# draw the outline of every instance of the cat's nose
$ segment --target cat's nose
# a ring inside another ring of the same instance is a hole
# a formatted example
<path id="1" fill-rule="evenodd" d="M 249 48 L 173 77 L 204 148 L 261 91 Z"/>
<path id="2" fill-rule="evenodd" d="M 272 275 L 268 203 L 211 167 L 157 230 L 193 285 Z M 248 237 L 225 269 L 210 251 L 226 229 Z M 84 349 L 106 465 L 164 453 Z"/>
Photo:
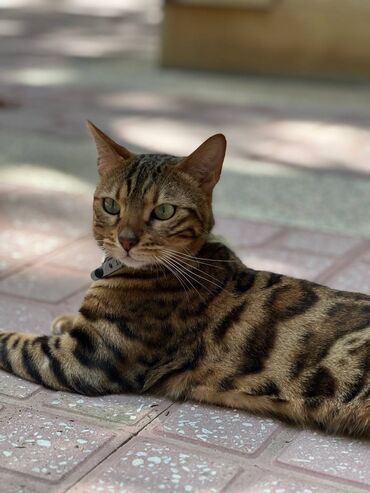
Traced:
<path id="1" fill-rule="evenodd" d="M 128 228 L 124 228 L 120 233 L 118 238 L 121 245 L 127 252 L 134 246 L 138 243 L 139 239 L 138 238 L 132 230 Z"/>

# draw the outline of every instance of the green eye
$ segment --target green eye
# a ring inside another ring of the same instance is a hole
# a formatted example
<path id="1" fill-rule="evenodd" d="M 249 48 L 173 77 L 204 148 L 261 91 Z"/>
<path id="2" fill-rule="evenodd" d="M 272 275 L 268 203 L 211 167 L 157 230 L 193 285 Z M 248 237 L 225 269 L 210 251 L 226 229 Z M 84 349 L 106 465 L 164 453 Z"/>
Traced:
<path id="1" fill-rule="evenodd" d="M 115 215 L 119 214 L 120 210 L 120 206 L 119 205 L 116 201 L 111 198 L 104 198 L 103 201 L 103 207 L 106 212 L 110 214 Z"/>
<path id="2" fill-rule="evenodd" d="M 175 213 L 175 206 L 174 206 L 170 204 L 162 204 L 158 206 L 153 210 L 153 216 L 157 219 L 162 220 L 166 220 L 171 218 Z"/>

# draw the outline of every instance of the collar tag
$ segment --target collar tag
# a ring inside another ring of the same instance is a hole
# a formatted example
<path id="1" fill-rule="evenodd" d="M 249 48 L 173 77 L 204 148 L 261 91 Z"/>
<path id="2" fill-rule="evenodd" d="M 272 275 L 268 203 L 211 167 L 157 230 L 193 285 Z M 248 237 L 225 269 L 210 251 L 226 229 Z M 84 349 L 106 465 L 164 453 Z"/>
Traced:
<path id="1" fill-rule="evenodd" d="M 112 257 L 107 257 L 104 261 L 101 266 L 94 270 L 91 274 L 91 276 L 92 280 L 96 281 L 106 277 L 108 277 L 113 273 L 121 268 L 124 264 L 122 263 L 118 260 Z"/>

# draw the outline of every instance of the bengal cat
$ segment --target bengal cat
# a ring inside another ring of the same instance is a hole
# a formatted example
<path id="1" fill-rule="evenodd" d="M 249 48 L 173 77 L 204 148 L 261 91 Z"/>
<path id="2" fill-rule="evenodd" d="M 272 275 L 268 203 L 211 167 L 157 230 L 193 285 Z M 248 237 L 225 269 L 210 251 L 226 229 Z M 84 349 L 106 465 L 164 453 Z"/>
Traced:
<path id="1" fill-rule="evenodd" d="M 131 392 L 157 394 L 176 400 L 190 399 L 280 417 L 302 425 L 315 425 L 327 431 L 370 437 L 370 297 L 362 294 L 338 291 L 306 281 L 268 272 L 253 270 L 244 265 L 228 247 L 211 236 L 213 224 L 212 191 L 219 179 L 226 147 L 225 137 L 220 134 L 212 136 L 186 158 L 154 154 L 135 155 L 116 143 L 89 122 L 89 128 L 97 145 L 99 181 L 94 198 L 94 236 L 106 255 L 114 258 L 121 267 L 93 283 L 86 295 L 78 314 L 60 316 L 52 323 L 52 336 L 40 336 L 2 331 L 0 338 L 0 368 L 52 389 L 67 390 L 88 395 Z"/>

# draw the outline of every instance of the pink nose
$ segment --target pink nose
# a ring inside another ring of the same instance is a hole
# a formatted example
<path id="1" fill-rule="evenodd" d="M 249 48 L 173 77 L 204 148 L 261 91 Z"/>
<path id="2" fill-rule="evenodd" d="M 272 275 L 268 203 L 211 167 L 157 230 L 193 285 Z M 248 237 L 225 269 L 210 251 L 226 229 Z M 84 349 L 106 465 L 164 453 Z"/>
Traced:
<path id="1" fill-rule="evenodd" d="M 125 250 L 128 252 L 133 246 L 137 244 L 137 240 L 131 239 L 119 239 L 120 243 L 124 249 Z"/>

